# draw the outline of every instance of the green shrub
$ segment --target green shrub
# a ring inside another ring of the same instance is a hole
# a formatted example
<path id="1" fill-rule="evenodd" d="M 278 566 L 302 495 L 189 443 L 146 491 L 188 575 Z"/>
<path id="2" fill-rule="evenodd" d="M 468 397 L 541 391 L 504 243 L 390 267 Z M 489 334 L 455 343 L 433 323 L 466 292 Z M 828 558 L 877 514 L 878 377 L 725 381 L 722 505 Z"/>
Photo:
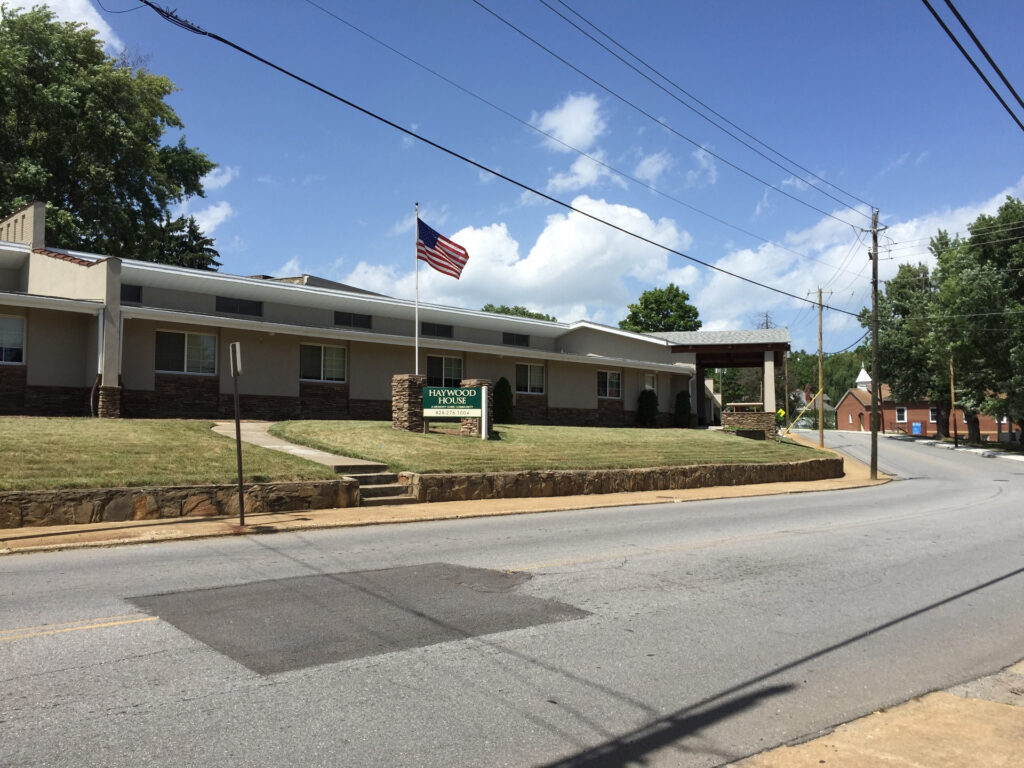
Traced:
<path id="1" fill-rule="evenodd" d="M 689 428 L 691 421 L 691 407 L 690 394 L 688 390 L 681 390 L 676 397 L 675 404 L 674 419 L 676 427 Z"/>
<path id="2" fill-rule="evenodd" d="M 501 423 L 505 424 L 514 423 L 514 400 L 511 386 L 509 381 L 504 377 L 500 377 L 494 386 L 493 397 L 493 423 Z"/>
<path id="3" fill-rule="evenodd" d="M 653 427 L 657 425 L 658 411 L 658 400 L 657 393 L 651 389 L 643 389 L 639 394 L 638 399 L 636 421 L 637 425 L 643 427 Z"/>

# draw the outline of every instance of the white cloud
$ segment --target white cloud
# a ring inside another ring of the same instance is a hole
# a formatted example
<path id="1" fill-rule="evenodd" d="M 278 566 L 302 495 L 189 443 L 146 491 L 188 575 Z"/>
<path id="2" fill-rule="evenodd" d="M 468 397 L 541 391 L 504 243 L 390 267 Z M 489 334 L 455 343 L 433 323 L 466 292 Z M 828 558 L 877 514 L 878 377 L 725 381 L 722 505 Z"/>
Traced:
<path id="1" fill-rule="evenodd" d="M 606 178 L 610 179 L 619 186 L 625 188 L 625 183 L 623 179 L 611 171 L 607 166 L 602 164 L 605 160 L 605 152 L 597 151 L 588 156 L 579 156 L 572 164 L 568 171 L 557 174 L 547 182 L 547 191 L 552 193 L 575 192 L 595 185 L 602 179 Z"/>
<path id="2" fill-rule="evenodd" d="M 718 176 L 717 166 L 714 157 L 702 147 L 695 150 L 691 155 L 696 163 L 696 167 L 688 171 L 685 178 L 686 187 L 703 187 L 716 184 Z"/>
<path id="3" fill-rule="evenodd" d="M 530 121 L 533 126 L 558 140 L 546 139 L 545 145 L 551 149 L 561 152 L 568 152 L 574 150 L 587 151 L 605 130 L 606 125 L 600 113 L 600 102 L 594 94 L 580 93 L 570 95 L 558 106 L 540 115 L 534 113 Z"/>
<path id="4" fill-rule="evenodd" d="M 272 275 L 276 277 L 292 277 L 307 273 L 301 264 L 298 257 L 293 257 L 279 267 L 272 271 Z"/>
<path id="5" fill-rule="evenodd" d="M 598 223 L 576 212 L 549 216 L 544 229 L 525 255 L 504 222 L 444 233 L 467 249 L 471 259 L 458 282 L 426 267 L 420 269 L 420 301 L 475 308 L 491 303 L 521 304 L 567 321 L 587 319 L 614 324 L 626 314 L 625 306 L 637 298 L 636 282 L 651 287 L 664 285 L 671 281 L 687 286 L 698 273 L 679 258 Z M 691 237 L 670 219 L 653 220 L 641 210 L 580 195 L 572 205 L 677 250 L 686 250 L 692 243 Z M 393 267 L 360 263 L 348 274 L 340 278 L 344 282 L 406 299 L 414 297 L 414 272 L 399 272 Z"/>
<path id="6" fill-rule="evenodd" d="M 115 53 L 120 51 L 124 48 L 124 44 L 105 20 L 88 0 L 46 0 L 45 4 L 53 11 L 59 20 L 68 22 L 77 21 L 82 22 L 99 33 L 99 38 L 104 41 L 104 46 L 108 53 Z"/>
<path id="7" fill-rule="evenodd" d="M 425 205 L 419 208 L 419 218 L 434 229 L 438 230 L 446 225 L 449 215 L 447 206 L 440 209 Z M 416 218 L 416 209 L 394 222 L 389 233 L 392 236 L 399 236 L 413 231 Z"/>
<path id="8" fill-rule="evenodd" d="M 234 166 L 218 166 L 200 179 L 204 189 L 208 191 L 221 189 L 225 187 L 239 175 L 239 169 Z"/>
<path id="9" fill-rule="evenodd" d="M 633 175 L 637 178 L 651 185 L 655 185 L 663 173 L 670 169 L 674 163 L 674 159 L 667 151 L 662 151 L 654 154 L 645 156 L 640 160 L 635 169 Z"/>
<path id="10" fill-rule="evenodd" d="M 235 213 L 230 203 L 223 201 L 218 203 L 210 205 L 201 210 L 191 213 L 195 218 L 200 228 L 207 236 L 211 236 L 215 229 Z"/>
<path id="11" fill-rule="evenodd" d="M 906 163 L 910 158 L 910 152 L 904 152 L 897 158 L 888 162 L 877 174 L 877 177 L 882 177 L 906 164 Z"/>

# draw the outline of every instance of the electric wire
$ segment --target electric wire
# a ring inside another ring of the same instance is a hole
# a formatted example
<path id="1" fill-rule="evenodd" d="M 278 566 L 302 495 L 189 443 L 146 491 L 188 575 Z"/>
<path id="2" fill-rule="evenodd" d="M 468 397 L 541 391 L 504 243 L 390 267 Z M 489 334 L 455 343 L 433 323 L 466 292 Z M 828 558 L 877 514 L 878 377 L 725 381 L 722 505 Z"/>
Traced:
<path id="1" fill-rule="evenodd" d="M 775 247 L 804 259 L 815 262 L 834 268 L 832 264 L 815 258 L 757 234 L 712 214 L 670 194 L 568 143 L 511 112 L 392 46 L 313 0 L 304 0 L 306 3 L 378 45 L 444 82 L 450 86 L 493 109 L 529 129 L 603 167 L 622 178 L 632 182 L 666 199 L 755 240 Z"/>
<path id="2" fill-rule="evenodd" d="M 179 17 L 172 11 L 162 8 L 150 0 L 141 0 L 145 5 L 171 24 L 196 35 L 208 37 L 285 75 L 358 112 L 463 162 L 565 209 L 647 244 L 736 279 L 803 302 L 810 302 L 806 298 L 717 266 L 665 245 L 580 209 L 476 161 L 349 100 L 261 56 L 230 40 Z M 828 306 L 831 311 L 852 315 L 854 313 Z"/>
<path id="3" fill-rule="evenodd" d="M 1021 130 L 1024 131 L 1024 125 L 987 78 L 980 68 L 939 15 L 928 0 L 922 0 L 935 19 L 953 42 L 963 56 L 971 65 L 982 80 Z"/>
<path id="4" fill-rule="evenodd" d="M 470 0 L 476 5 L 536 46 L 550 55 L 602 90 L 659 126 L 687 142 L 703 152 L 719 160 L 730 167 L 762 185 L 822 215 L 854 228 L 858 228 L 854 224 L 806 201 L 757 176 L 709 149 L 695 140 L 678 131 L 588 74 L 555 52 L 487 6 L 480 0 Z"/>
<path id="5" fill-rule="evenodd" d="M 537 0 L 556 15 L 611 55 L 666 94 L 671 98 L 726 134 L 761 157 L 787 173 L 800 178 L 792 169 L 784 165 L 755 147 L 697 109 L 682 99 L 663 85 L 631 63 L 610 48 L 552 6 L 545 0 Z M 870 219 L 870 215 L 864 213 L 848 203 L 805 179 L 799 178 L 802 182 L 846 208 L 851 210 Z M 627 51 L 633 57 L 660 76 L 693 100 L 693 96 L 645 63 L 637 56 Z M 807 173 L 811 173 L 798 164 L 772 149 L 743 130 L 743 133 L 755 141 Z M 850 197 L 872 208 L 871 204 L 845 192 Z M 712 110 L 701 102 L 697 102 L 707 109 Z M 586 22 L 597 29 L 590 21 Z M 731 121 L 727 121 L 739 130 Z M 817 175 L 811 174 L 816 178 L 821 179 Z M 558 0 L 563 6 L 566 4 Z M 605 37 L 611 38 L 602 32 Z"/>
<path id="6" fill-rule="evenodd" d="M 1019 105 L 1024 109 L 1024 102 L 1013 87 L 970 27 L 959 12 L 951 0 L 944 0 L 947 6 L 955 16 L 961 25 L 971 38 L 975 45 L 985 57 L 991 67 L 999 76 L 1006 87 L 1015 98 Z"/>

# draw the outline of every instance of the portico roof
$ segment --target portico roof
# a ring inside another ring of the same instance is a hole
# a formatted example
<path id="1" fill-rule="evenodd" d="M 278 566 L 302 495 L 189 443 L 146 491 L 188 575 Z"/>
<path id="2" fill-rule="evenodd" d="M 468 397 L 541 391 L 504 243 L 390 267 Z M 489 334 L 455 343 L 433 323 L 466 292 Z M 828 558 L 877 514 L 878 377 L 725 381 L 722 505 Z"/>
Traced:
<path id="1" fill-rule="evenodd" d="M 764 362 L 764 352 L 773 352 L 775 365 L 781 365 L 783 353 L 790 349 L 790 338 L 788 330 L 780 328 L 730 331 L 661 332 L 652 334 L 669 342 L 673 353 L 695 353 L 697 366 L 704 368 L 761 367 Z"/>

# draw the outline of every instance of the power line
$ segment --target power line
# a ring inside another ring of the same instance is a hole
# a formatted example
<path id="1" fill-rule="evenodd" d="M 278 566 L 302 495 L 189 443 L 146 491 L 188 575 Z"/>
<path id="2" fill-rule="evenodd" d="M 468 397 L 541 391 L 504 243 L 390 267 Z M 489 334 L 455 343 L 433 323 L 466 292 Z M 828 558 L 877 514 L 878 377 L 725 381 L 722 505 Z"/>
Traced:
<path id="1" fill-rule="evenodd" d="M 1015 98 L 1019 105 L 1024 109 L 1024 102 L 996 64 L 971 28 L 963 18 L 951 0 L 945 0 L 947 6 L 953 13 L 961 25 L 971 38 L 974 43 L 984 56 L 992 68 L 999 76 L 1006 87 Z"/>
<path id="2" fill-rule="evenodd" d="M 189 32 L 215 40 L 365 115 L 450 156 L 559 206 L 635 239 L 703 266 L 715 271 L 776 293 L 808 303 L 808 299 L 720 267 L 664 245 L 585 211 L 523 183 L 402 126 L 323 87 L 281 66 L 276 64 L 232 41 L 202 28 L 177 16 L 174 12 L 162 8 L 149 0 L 141 1 L 165 20 Z M 854 314 L 840 309 L 828 307 L 834 311 L 846 314 Z"/>
<path id="3" fill-rule="evenodd" d="M 782 244 L 754 233 L 663 191 L 585 151 L 577 148 L 464 86 L 385 42 L 321 5 L 313 0 L 303 0 L 309 5 L 417 67 L 529 129 L 597 164 L 624 179 L 628 180 L 692 211 L 760 242 L 771 245 L 804 259 L 822 264 L 829 267 L 833 265 L 797 251 Z"/>
<path id="4" fill-rule="evenodd" d="M 935 19 L 950 38 L 964 57 L 971 65 L 982 80 L 1007 112 L 1022 131 L 1024 131 L 1024 124 L 1014 113 L 981 70 L 975 61 L 971 57 L 932 6 L 928 0 L 922 0 Z"/>
<path id="5" fill-rule="evenodd" d="M 537 0 L 556 15 L 632 70 L 679 103 L 744 146 L 787 173 L 798 176 L 792 169 L 785 166 L 741 138 L 682 99 L 596 38 L 549 4 L 546 0 Z M 732 126 L 756 142 L 811 176 L 822 181 L 823 179 L 751 135 L 706 105 L 620 44 L 561 0 L 556 0 L 562 5 L 620 48 L 671 85 Z M 855 207 L 801 177 L 802 182 L 841 205 L 869 218 Z M 829 183 L 824 182 L 870 208 L 871 204 Z"/>
<path id="6" fill-rule="evenodd" d="M 476 5 L 532 43 L 604 91 L 661 127 L 748 177 L 790 199 L 820 214 L 856 229 L 855 225 L 843 219 L 789 193 L 777 186 L 755 175 L 707 148 L 691 138 L 671 127 L 609 87 L 605 85 L 547 47 L 505 18 L 485 5 L 479 0 L 470 0 Z"/>

